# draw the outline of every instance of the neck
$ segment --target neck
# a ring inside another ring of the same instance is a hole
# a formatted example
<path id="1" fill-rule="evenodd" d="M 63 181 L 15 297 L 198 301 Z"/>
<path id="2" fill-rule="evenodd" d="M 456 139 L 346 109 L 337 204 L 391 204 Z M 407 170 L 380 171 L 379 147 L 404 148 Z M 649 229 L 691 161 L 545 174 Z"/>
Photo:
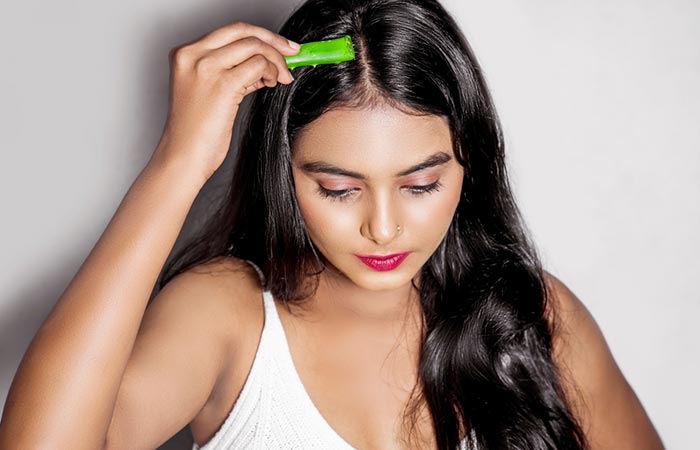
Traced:
<path id="1" fill-rule="evenodd" d="M 325 270 L 320 276 L 318 288 L 308 303 L 310 315 L 324 323 L 340 329 L 351 329 L 362 332 L 383 332 L 394 334 L 396 330 L 413 331 L 419 330 L 422 319 L 422 310 L 418 291 L 413 286 L 410 282 L 405 285 L 393 290 L 373 291 L 362 288 L 343 275 L 333 270 Z"/>

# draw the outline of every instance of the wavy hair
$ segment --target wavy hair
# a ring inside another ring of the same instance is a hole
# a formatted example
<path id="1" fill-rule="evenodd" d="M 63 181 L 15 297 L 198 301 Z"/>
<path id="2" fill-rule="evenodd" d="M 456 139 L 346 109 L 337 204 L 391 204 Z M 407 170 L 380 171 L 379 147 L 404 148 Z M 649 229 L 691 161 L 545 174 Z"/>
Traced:
<path id="1" fill-rule="evenodd" d="M 177 274 L 215 257 L 230 255 L 256 263 L 265 274 L 265 287 L 280 301 L 302 303 L 315 289 L 324 266 L 310 239 L 296 201 L 291 166 L 292 145 L 298 132 L 326 111 L 336 107 L 366 108 L 385 103 L 411 114 L 439 115 L 448 118 L 456 160 L 465 168 L 461 195 L 447 234 L 421 270 L 419 291 L 424 323 L 419 362 L 419 382 L 404 416 L 414 419 L 420 404 L 429 410 L 439 450 L 454 450 L 463 438 L 475 449 L 586 449 L 586 439 L 566 399 L 552 355 L 552 326 L 547 319 L 547 294 L 544 271 L 513 198 L 507 175 L 501 126 L 477 59 L 453 18 L 436 0 L 307 0 L 295 10 L 278 33 L 300 43 L 350 35 L 356 48 L 356 60 L 338 64 L 295 68 L 295 82 L 253 92 L 245 120 L 232 179 L 221 208 L 216 209 L 197 235 L 166 264 L 160 283 L 161 288 Z"/>

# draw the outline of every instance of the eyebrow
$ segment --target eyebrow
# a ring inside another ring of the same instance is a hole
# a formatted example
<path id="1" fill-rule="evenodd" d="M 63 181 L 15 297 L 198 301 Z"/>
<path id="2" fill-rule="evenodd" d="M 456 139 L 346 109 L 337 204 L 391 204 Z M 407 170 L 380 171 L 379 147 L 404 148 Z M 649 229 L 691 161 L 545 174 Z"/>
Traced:
<path id="1" fill-rule="evenodd" d="M 362 180 L 366 180 L 367 176 L 357 172 L 346 170 L 326 162 L 320 161 L 310 161 L 297 166 L 303 171 L 309 173 L 322 173 L 336 175 L 345 176 Z M 443 165 L 452 160 L 452 156 L 445 152 L 437 152 L 423 161 L 400 172 L 394 175 L 397 177 L 402 177 L 427 168 Z"/>

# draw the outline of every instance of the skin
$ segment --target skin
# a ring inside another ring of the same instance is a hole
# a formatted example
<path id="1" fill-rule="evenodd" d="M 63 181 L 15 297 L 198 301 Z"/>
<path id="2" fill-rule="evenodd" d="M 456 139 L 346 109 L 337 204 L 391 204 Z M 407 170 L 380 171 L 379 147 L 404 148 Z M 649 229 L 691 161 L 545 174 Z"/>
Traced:
<path id="1" fill-rule="evenodd" d="M 464 171 L 454 157 L 449 129 L 445 119 L 434 116 L 411 116 L 389 107 L 370 110 L 337 109 L 326 113 L 318 119 L 299 136 L 294 145 L 292 161 L 297 200 L 311 240 L 328 262 L 329 268 L 321 276 L 322 283 L 317 298 L 333 297 L 333 301 L 316 304 L 316 308 L 340 320 L 349 317 L 353 324 L 376 324 L 380 326 L 403 319 L 407 299 L 412 289 L 411 282 L 442 240 L 450 224 L 460 196 Z M 374 271 L 354 255 L 378 255 L 406 252 L 412 252 L 396 269 L 385 272 Z M 361 175 L 364 180 L 348 176 L 323 172 L 323 168 L 310 169 L 304 167 L 319 162 Z M 402 176 L 398 175 L 436 156 L 443 155 L 445 161 Z M 343 197 L 328 197 L 318 192 L 320 188 L 335 191 Z M 422 191 L 437 182 L 439 190 Z M 330 296 L 331 292 L 343 294 Z"/>
<path id="2" fill-rule="evenodd" d="M 298 53 L 300 46 L 269 30 L 242 22 L 231 22 L 169 52 L 171 74 L 168 117 L 159 143 L 148 163 L 127 192 L 109 224 L 33 338 L 14 376 L 0 422 L 0 449 L 26 449 L 69 448 L 73 450 L 104 448 L 154 449 L 201 412 L 217 382 L 229 348 L 238 329 L 231 304 L 222 299 L 223 282 L 190 271 L 161 292 L 145 312 L 152 289 L 197 194 L 228 153 L 234 119 L 244 96 L 266 86 L 293 82 L 283 56 Z M 224 316 L 229 321 L 226 328 L 217 329 Z M 245 291 L 245 280 L 238 280 L 239 289 Z"/>
<path id="3" fill-rule="evenodd" d="M 259 280 L 251 267 L 235 258 L 221 258 L 174 277 L 145 310 L 145 302 L 198 191 L 222 155 L 194 160 L 172 154 L 185 154 L 175 142 L 198 142 L 202 139 L 168 136 L 129 192 L 103 236 L 36 337 L 13 384 L 0 428 L 0 448 L 59 448 L 154 449 L 189 423 L 196 443 L 205 444 L 223 424 L 241 390 L 252 365 L 264 320 Z M 415 296 L 411 295 L 410 281 L 441 240 L 456 205 L 462 171 L 453 161 L 409 176 L 393 177 L 437 151 L 450 151 L 446 124 L 439 118 L 409 116 L 387 107 L 370 111 L 342 110 L 327 112 L 298 138 L 293 159 L 297 197 L 313 243 L 330 263 L 317 292 L 304 310 L 292 312 L 278 307 L 295 365 L 311 398 L 331 427 L 358 450 L 434 448 L 430 419 L 424 414 L 419 417 L 417 439 L 410 445 L 404 441 L 399 419 L 409 392 L 415 383 L 420 319 Z M 618 368 L 599 328 L 584 306 L 566 286 L 550 274 L 550 319 L 559 331 L 554 337 L 555 361 L 562 371 L 564 384 L 593 449 L 650 450 L 663 447 L 641 404 Z M 353 253 L 413 252 L 398 269 L 388 273 L 376 273 L 353 257 Z M 301 170 L 306 162 L 318 160 L 364 174 L 367 180 L 335 179 Z M 319 182 L 335 190 L 353 183 L 353 200 L 332 202 L 316 193 Z M 430 183 L 438 176 L 443 184 L 442 190 L 414 198 L 405 187 Z M 226 139 L 216 135 L 210 148 L 225 148 Z M 212 48 L 226 33 L 207 36 Z M 180 61 L 191 61 L 195 48 L 189 48 Z M 238 34 L 240 23 L 226 30 Z M 254 30 L 266 39 L 277 38 Z"/>
<path id="4" fill-rule="evenodd" d="M 314 349 L 293 354 L 302 379 L 309 380 L 307 390 L 331 426 L 356 448 L 397 449 L 407 445 L 398 438 L 406 434 L 398 420 L 416 379 L 421 313 L 417 292 L 411 284 L 447 232 L 460 196 L 464 171 L 454 157 L 449 126 L 445 118 L 434 116 L 413 116 L 387 106 L 369 110 L 337 109 L 325 113 L 298 136 L 294 144 L 292 162 L 297 200 L 311 240 L 327 261 L 328 269 L 322 273 L 318 290 L 305 307 L 283 315 L 292 348 Z M 362 263 L 355 255 L 378 255 L 406 252 L 411 252 L 401 265 L 391 271 L 379 272 Z M 420 439 L 431 440 L 430 424 L 424 421 L 419 424 Z M 328 166 L 351 172 L 357 176 L 329 173 Z M 343 197 L 330 197 L 319 192 L 319 188 L 334 191 Z M 427 185 L 439 189 L 425 191 Z M 344 387 L 337 390 L 338 379 Z M 425 168 L 405 173 L 420 166 Z"/>
<path id="5" fill-rule="evenodd" d="M 343 438 L 357 449 L 433 448 L 434 431 L 425 410 L 420 414 L 413 443 L 406 442 L 399 418 L 415 382 L 419 340 L 420 310 L 410 282 L 444 236 L 459 198 L 463 169 L 453 160 L 400 178 L 394 175 L 445 149 L 452 156 L 449 129 L 441 117 L 413 117 L 386 106 L 372 110 L 337 109 L 327 112 L 305 130 L 294 143 L 292 163 L 297 199 L 312 242 L 327 261 L 317 292 L 302 308 L 278 309 L 297 370 L 309 395 L 327 422 Z M 664 448 L 644 409 L 615 362 L 596 322 L 579 299 L 556 277 L 546 273 L 550 298 L 548 317 L 558 330 L 553 339 L 554 359 L 562 373 L 562 384 L 591 444 L 591 449 L 660 449 Z M 402 265 L 390 272 L 376 272 L 362 263 L 353 254 L 378 254 L 408 251 L 412 252 Z M 244 383 L 258 342 L 250 338 L 243 359 L 233 360 L 235 386 L 220 397 L 234 399 Z M 192 422 L 197 443 L 205 443 L 222 423 L 234 403 L 220 404 L 214 423 Z M 310 162 L 325 164 L 364 175 L 366 179 L 308 170 Z M 427 185 L 439 178 L 443 185 L 440 191 L 412 197 L 408 186 Z M 336 191 L 351 190 L 344 201 L 319 195 L 319 186 Z M 262 323 L 262 312 L 255 308 L 250 334 L 258 337 Z"/>

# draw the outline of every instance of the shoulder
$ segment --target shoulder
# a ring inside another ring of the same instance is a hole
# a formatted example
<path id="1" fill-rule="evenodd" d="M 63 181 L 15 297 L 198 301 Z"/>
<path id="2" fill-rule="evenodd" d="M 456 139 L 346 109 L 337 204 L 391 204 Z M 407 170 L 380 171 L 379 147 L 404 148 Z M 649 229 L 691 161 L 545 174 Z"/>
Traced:
<path id="1" fill-rule="evenodd" d="M 212 438 L 229 413 L 240 393 L 255 356 L 264 320 L 261 282 L 255 269 L 247 261 L 232 257 L 222 257 L 184 272 L 173 278 L 168 285 L 174 283 L 172 289 L 178 290 L 190 305 L 181 309 L 184 313 L 198 315 L 195 333 L 206 337 L 196 347 L 203 349 L 199 356 L 210 364 L 209 373 L 215 376 L 207 383 L 210 389 L 207 400 L 190 420 L 189 427 L 196 442 L 205 442 Z"/>
<path id="2" fill-rule="evenodd" d="M 248 317 L 261 307 L 260 303 L 261 288 L 259 278 L 253 267 L 243 260 L 232 257 L 221 257 L 199 264 L 173 277 L 162 289 L 149 307 L 151 317 L 161 314 L 169 315 L 172 323 L 185 324 L 192 331 L 201 331 L 203 337 L 214 339 L 228 347 L 235 339 L 237 334 L 248 322 Z"/>
<path id="3" fill-rule="evenodd" d="M 207 293 L 215 294 L 214 298 L 245 292 L 249 292 L 253 289 L 258 289 L 260 285 L 259 280 L 254 268 L 243 259 L 227 256 L 225 257 L 218 257 L 206 262 L 198 264 L 176 275 L 164 286 L 162 291 L 171 290 L 181 292 L 194 292 L 198 294 Z"/>
<path id="4" fill-rule="evenodd" d="M 591 398 L 598 398 L 610 385 L 611 380 L 619 384 L 623 382 L 622 376 L 601 330 L 590 312 L 579 298 L 560 279 L 545 271 L 545 279 L 547 291 L 547 315 L 552 333 L 552 357 L 560 373 L 564 387 L 569 389 L 573 401 L 580 403 L 579 408 L 584 407 L 583 403 L 590 403 Z"/>
<path id="5" fill-rule="evenodd" d="M 228 256 L 216 258 L 188 269 L 175 276 L 164 286 L 159 295 L 163 294 L 172 301 L 182 300 L 188 302 L 190 306 L 189 311 L 196 310 L 200 307 L 204 310 L 212 308 L 220 313 L 231 312 L 228 316 L 238 314 L 240 309 L 245 309 L 253 299 L 259 299 L 262 287 L 258 276 L 252 265 L 241 259 L 235 257 Z"/>
<path id="6" fill-rule="evenodd" d="M 236 347 L 238 334 L 247 332 L 249 311 L 259 298 L 253 297 L 259 282 L 253 268 L 246 268 L 247 263 L 232 259 L 221 259 L 200 264 L 173 277 L 158 293 L 146 309 L 121 382 L 108 434 L 111 448 L 153 448 L 153 442 L 162 442 L 167 433 L 179 429 L 211 404 L 232 353 Z"/>
<path id="7" fill-rule="evenodd" d="M 234 283 L 245 283 L 254 282 L 259 284 L 257 275 L 254 268 L 250 264 L 243 260 L 235 257 L 227 256 L 214 258 L 210 260 L 196 265 L 180 273 L 172 278 L 163 288 L 176 284 L 180 288 L 190 285 L 197 288 L 217 288 Z"/>
<path id="8" fill-rule="evenodd" d="M 602 356 L 609 352 L 608 347 L 601 330 L 590 312 L 581 300 L 574 294 L 570 288 L 554 275 L 545 271 L 544 277 L 547 293 L 546 314 L 552 331 L 554 356 L 562 364 L 569 362 L 573 363 L 578 361 L 585 355 L 577 353 L 583 351 L 589 352 L 595 350 Z M 600 358 L 596 358 L 597 362 L 602 362 Z"/>
<path id="9" fill-rule="evenodd" d="M 606 448 L 631 449 L 663 449 L 662 444 L 640 402 L 618 366 L 599 326 L 586 306 L 562 281 L 546 271 L 544 275 L 547 292 L 547 316 L 552 332 L 552 358 L 560 374 L 563 389 L 591 444 L 591 449 Z"/>

